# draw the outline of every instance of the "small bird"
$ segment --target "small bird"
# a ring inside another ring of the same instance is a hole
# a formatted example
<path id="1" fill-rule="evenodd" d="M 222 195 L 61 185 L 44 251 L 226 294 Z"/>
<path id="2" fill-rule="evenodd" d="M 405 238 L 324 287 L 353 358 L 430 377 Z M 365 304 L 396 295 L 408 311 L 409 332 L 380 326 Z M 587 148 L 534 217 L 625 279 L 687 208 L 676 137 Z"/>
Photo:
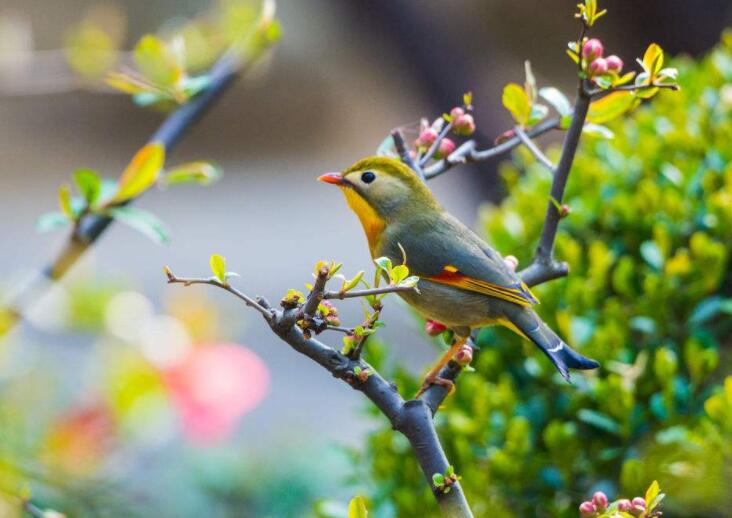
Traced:
<path id="1" fill-rule="evenodd" d="M 425 379 L 420 394 L 432 383 L 452 388 L 452 382 L 439 377 L 440 371 L 469 339 L 472 329 L 498 324 L 505 326 L 534 343 L 550 360 L 565 379 L 569 381 L 569 368 L 587 370 L 599 367 L 598 362 L 583 356 L 573 350 L 546 325 L 531 307 L 538 302 L 527 286 L 507 264 L 497 251 L 440 206 L 422 180 L 407 166 L 398 160 L 385 157 L 370 157 L 359 161 L 341 173 L 328 173 L 317 177 L 319 181 L 340 186 L 348 204 L 358 217 L 364 229 L 372 258 L 386 256 L 396 265 L 404 260 L 411 273 L 419 277 L 418 292 L 399 292 L 400 296 L 424 318 L 442 323 L 454 333 L 454 344 L 430 370 Z"/>

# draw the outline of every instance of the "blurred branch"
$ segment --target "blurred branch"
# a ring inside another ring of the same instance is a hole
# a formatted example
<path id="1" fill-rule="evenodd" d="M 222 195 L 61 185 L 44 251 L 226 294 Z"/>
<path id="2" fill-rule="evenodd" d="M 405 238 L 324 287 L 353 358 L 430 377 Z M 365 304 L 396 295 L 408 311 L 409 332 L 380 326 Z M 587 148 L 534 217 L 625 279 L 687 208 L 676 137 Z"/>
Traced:
<path id="1" fill-rule="evenodd" d="M 45 289 L 49 282 L 54 282 L 60 279 L 106 231 L 114 220 L 110 217 L 94 214 L 89 214 L 78 222 L 65 246 L 37 277 L 30 282 L 5 308 L 0 308 L 7 316 L 8 321 L 0 330 L 0 336 L 8 332 L 21 318 L 25 305 L 35 300 Z M 147 142 L 160 143 L 168 154 L 179 141 L 201 116 L 207 112 L 233 82 L 235 78 L 258 58 L 259 54 L 251 56 L 248 61 L 241 63 L 235 52 L 229 50 L 210 69 L 210 86 L 186 104 L 182 105 L 167 117 Z"/>
<path id="2" fill-rule="evenodd" d="M 619 91 L 642 91 L 656 88 L 661 89 L 668 89 L 674 91 L 678 91 L 681 87 L 677 84 L 662 84 L 649 83 L 651 84 L 639 85 L 634 85 L 634 84 L 618 86 L 606 89 L 593 89 L 587 91 L 587 95 L 593 99 L 604 97 L 611 93 Z"/>
<path id="3" fill-rule="evenodd" d="M 324 267 L 319 270 L 313 288 L 302 306 L 273 309 L 262 296 L 254 299 L 233 288 L 214 279 L 190 278 L 178 278 L 166 267 L 166 273 L 169 283 L 178 283 L 188 286 L 195 284 L 208 284 L 225 290 L 239 297 L 262 314 L 273 332 L 296 351 L 306 356 L 327 370 L 335 377 L 344 381 L 370 399 L 390 422 L 393 428 L 403 434 L 408 440 L 426 479 L 444 515 L 457 518 L 469 518 L 473 516 L 460 484 L 457 480 L 451 483 L 449 492 L 445 492 L 440 488 L 434 487 L 432 480 L 434 474 L 444 474 L 448 470 L 449 464 L 436 432 L 432 417 L 434 409 L 426 399 L 404 401 L 394 385 L 388 382 L 366 362 L 359 358 L 352 358 L 307 335 L 297 324 L 298 320 L 315 313 L 319 302 L 328 294 L 340 295 L 340 292 L 329 292 L 325 290 L 330 269 Z M 380 293 L 396 291 L 391 287 L 382 289 Z M 349 332 L 344 328 L 326 327 L 332 329 Z"/>
<path id="4" fill-rule="evenodd" d="M 324 299 L 336 299 L 341 300 L 351 298 L 358 298 L 373 295 L 378 295 L 392 293 L 412 291 L 417 291 L 417 287 L 405 286 L 387 286 L 385 287 L 361 290 L 356 290 L 344 292 L 342 291 L 328 291 L 324 293 Z"/>
<path id="5" fill-rule="evenodd" d="M 420 179 L 426 180 L 426 175 L 422 168 L 415 160 L 412 156 L 401 131 L 396 129 L 391 132 L 391 134 L 394 144 L 400 159 L 419 175 Z"/>

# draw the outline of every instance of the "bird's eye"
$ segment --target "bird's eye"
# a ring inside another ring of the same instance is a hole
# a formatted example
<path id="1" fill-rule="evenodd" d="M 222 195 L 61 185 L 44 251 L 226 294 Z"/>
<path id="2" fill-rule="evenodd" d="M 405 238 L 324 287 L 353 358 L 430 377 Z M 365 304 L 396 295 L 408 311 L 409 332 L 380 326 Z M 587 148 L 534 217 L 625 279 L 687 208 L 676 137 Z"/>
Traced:
<path id="1" fill-rule="evenodd" d="M 368 184 L 374 181 L 376 177 L 375 173 L 371 172 L 372 171 L 367 171 L 363 173 L 362 172 L 361 179 L 364 183 Z"/>

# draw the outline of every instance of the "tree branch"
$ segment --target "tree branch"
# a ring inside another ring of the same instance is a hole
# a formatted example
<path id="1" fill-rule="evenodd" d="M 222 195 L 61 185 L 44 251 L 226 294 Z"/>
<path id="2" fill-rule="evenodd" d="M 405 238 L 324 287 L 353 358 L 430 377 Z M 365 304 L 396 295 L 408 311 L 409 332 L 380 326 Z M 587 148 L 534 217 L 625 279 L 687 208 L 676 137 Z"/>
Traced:
<path id="1" fill-rule="evenodd" d="M 447 157 L 430 165 L 424 169 L 424 175 L 427 180 L 434 178 L 446 172 L 456 165 L 462 163 L 481 162 L 500 155 L 509 151 L 520 145 L 522 142 L 518 136 L 514 136 L 503 142 L 491 148 L 483 150 L 477 150 L 475 140 L 470 140 L 466 141 Z M 555 117 L 545 120 L 529 129 L 526 133 L 527 136 L 534 138 L 560 127 L 560 119 Z"/>
<path id="2" fill-rule="evenodd" d="M 19 322 L 26 306 L 36 300 L 45 289 L 49 282 L 55 282 L 64 276 L 67 272 L 104 233 L 112 223 L 113 219 L 100 215 L 88 215 L 79 221 L 65 245 L 53 261 L 52 261 L 12 299 L 1 310 L 8 320 L 0 330 L 0 337 Z M 206 113 L 228 88 L 239 74 L 255 61 L 259 56 L 254 56 L 244 64 L 240 63 L 236 53 L 230 51 L 223 54 L 209 71 L 210 83 L 209 87 L 187 103 L 181 106 L 167 117 L 148 141 L 162 144 L 168 154 L 201 116 Z"/>
<path id="3" fill-rule="evenodd" d="M 331 292 L 325 292 L 329 268 L 324 267 L 319 272 L 310 295 L 301 308 L 272 309 L 264 298 L 253 299 L 236 289 L 215 279 L 191 278 L 178 278 L 167 268 L 166 273 L 169 283 L 178 283 L 188 286 L 195 284 L 207 284 L 229 291 L 262 314 L 273 332 L 296 351 L 308 357 L 330 372 L 333 376 L 346 382 L 353 388 L 363 393 L 386 417 L 394 428 L 406 437 L 444 515 L 457 518 L 472 518 L 472 513 L 459 482 L 455 481 L 450 487 L 450 491 L 446 493 L 433 485 L 432 476 L 436 473 L 445 474 L 449 464 L 436 432 L 432 417 L 433 411 L 425 400 L 404 401 L 393 384 L 389 383 L 364 360 L 351 358 L 315 339 L 307 336 L 296 324 L 299 316 L 318 309 L 314 301 Z"/>
<path id="4" fill-rule="evenodd" d="M 587 95 L 593 99 L 603 97 L 617 91 L 641 91 L 655 88 L 662 89 L 667 89 L 677 91 L 681 88 L 676 84 L 658 84 L 650 83 L 652 84 L 640 85 L 633 85 L 635 84 L 617 86 L 607 89 L 596 89 L 587 91 Z"/>
<path id="5" fill-rule="evenodd" d="M 438 136 L 428 150 L 425 155 L 420 158 L 418 162 L 420 167 L 424 167 L 428 163 L 430 159 L 432 159 L 439 148 L 441 143 L 452 129 L 453 125 L 452 121 L 444 125 Z"/>
<path id="6" fill-rule="evenodd" d="M 399 129 L 396 129 L 391 132 L 391 136 L 400 159 L 412 169 L 422 180 L 426 180 L 425 172 L 411 155 L 402 133 Z"/>

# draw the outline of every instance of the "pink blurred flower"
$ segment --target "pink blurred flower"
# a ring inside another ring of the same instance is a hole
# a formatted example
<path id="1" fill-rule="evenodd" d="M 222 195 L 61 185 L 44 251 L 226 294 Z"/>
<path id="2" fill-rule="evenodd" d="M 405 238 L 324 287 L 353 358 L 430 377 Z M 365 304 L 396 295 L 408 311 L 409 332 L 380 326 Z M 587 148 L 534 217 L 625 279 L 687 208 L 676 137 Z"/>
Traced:
<path id="1" fill-rule="evenodd" d="M 624 64 L 621 58 L 615 55 L 611 55 L 606 58 L 607 65 L 609 70 L 614 71 L 619 73 L 622 71 Z"/>
<path id="2" fill-rule="evenodd" d="M 446 326 L 438 322 L 431 320 L 427 320 L 425 323 L 425 329 L 426 333 L 430 336 L 436 336 L 442 333 L 447 330 Z"/>
<path id="3" fill-rule="evenodd" d="M 245 347 L 227 343 L 200 345 L 191 350 L 179 363 L 166 370 L 164 377 L 172 397 L 181 415 L 185 432 L 190 439 L 199 442 L 210 442 L 225 439 L 233 430 L 239 418 L 256 407 L 267 394 L 269 386 L 269 374 L 265 365 L 257 355 Z"/>
<path id="4" fill-rule="evenodd" d="M 585 42 L 582 48 L 582 55 L 585 59 L 590 60 L 597 58 L 602 57 L 604 52 L 604 48 L 602 43 L 599 39 L 593 38 Z"/>

